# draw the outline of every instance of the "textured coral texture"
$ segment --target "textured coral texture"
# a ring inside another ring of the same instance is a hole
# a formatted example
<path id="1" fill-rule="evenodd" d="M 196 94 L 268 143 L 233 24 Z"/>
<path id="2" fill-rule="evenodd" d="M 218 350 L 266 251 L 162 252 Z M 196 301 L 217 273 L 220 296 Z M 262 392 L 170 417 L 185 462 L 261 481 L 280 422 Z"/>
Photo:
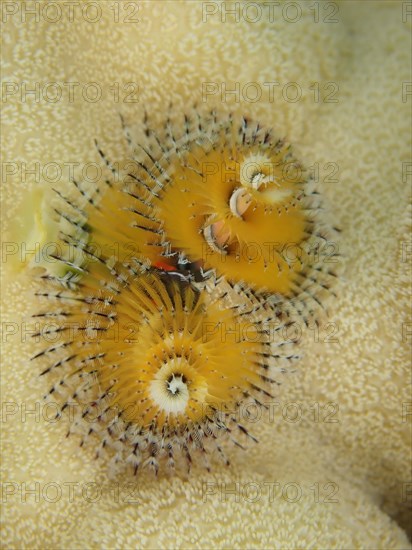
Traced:
<path id="1" fill-rule="evenodd" d="M 51 11 L 21 20 L 21 3 L 3 2 L 17 7 L 16 14 L 9 16 L 2 29 L 3 81 L 17 84 L 16 92 L 3 99 L 2 162 L 16 163 L 16 174 L 3 173 L 3 239 L 31 246 L 38 238 L 33 191 L 67 186 L 67 169 L 56 184 L 43 175 L 21 174 L 22 167 L 36 164 L 100 161 L 92 140 L 96 137 L 110 159 L 123 158 L 126 147 L 118 112 L 131 121 L 139 119 L 144 108 L 159 122 L 171 102 L 176 113 L 202 99 L 202 83 L 240 83 L 240 102 L 231 94 L 224 103 L 219 93 L 205 97 L 208 105 L 251 115 L 293 142 L 295 154 L 307 164 L 319 163 L 321 184 L 342 233 L 339 248 L 343 270 L 335 298 L 328 301 L 329 317 L 321 320 L 318 331 L 302 328 L 300 347 L 305 355 L 272 408 L 272 417 L 247 426 L 260 440 L 246 451 L 230 449 L 231 466 L 216 465 L 210 475 L 195 465 L 188 477 L 154 476 L 108 478 L 103 461 L 95 461 L 91 449 L 80 449 L 76 437 L 65 438 L 67 426 L 46 420 L 53 412 L 40 407 L 45 387 L 35 364 L 29 360 L 37 346 L 25 331 L 34 325 L 28 316 L 35 309 L 30 276 L 13 254 L 3 261 L 3 436 L 2 478 L 3 482 L 2 543 L 5 548 L 214 548 L 412 548 L 406 534 L 411 501 L 410 452 L 410 321 L 408 315 L 410 268 L 406 254 L 410 236 L 409 182 L 402 174 L 403 163 L 410 162 L 410 96 L 402 101 L 402 83 L 410 80 L 410 22 L 402 22 L 403 2 L 337 2 L 336 23 L 324 21 L 331 8 L 320 2 L 318 23 L 309 2 L 301 2 L 301 20 L 292 23 L 282 16 L 282 3 L 270 21 L 268 8 L 263 6 L 261 21 L 254 22 L 253 8 L 237 21 L 229 15 L 222 21 L 223 3 L 153 1 L 146 3 L 101 2 L 101 18 L 89 23 L 78 7 L 71 22 L 66 8 L 58 22 Z M 82 98 L 81 88 L 90 81 L 99 84 L 103 98 L 93 103 Z M 302 99 L 287 102 L 280 91 L 290 81 L 301 85 Z M 242 96 L 245 83 L 261 83 L 262 97 L 254 103 Z M 63 92 L 60 101 L 45 101 L 42 92 L 48 82 L 56 82 Z M 138 84 L 137 103 L 124 103 L 127 82 Z M 337 102 L 325 102 L 328 81 L 338 84 Z M 38 81 L 41 97 L 22 96 L 22 85 L 32 90 Z M 71 102 L 64 82 L 79 82 Z M 337 163 L 336 182 L 324 177 L 332 170 L 325 163 Z M 272 99 L 263 83 L 278 81 Z M 313 82 L 320 82 L 320 101 L 315 101 Z M 120 91 L 118 103 L 113 95 L 116 81 Z M 38 489 L 40 494 L 25 494 L 25 489 Z M 202 18 L 205 9 L 217 13 Z"/>

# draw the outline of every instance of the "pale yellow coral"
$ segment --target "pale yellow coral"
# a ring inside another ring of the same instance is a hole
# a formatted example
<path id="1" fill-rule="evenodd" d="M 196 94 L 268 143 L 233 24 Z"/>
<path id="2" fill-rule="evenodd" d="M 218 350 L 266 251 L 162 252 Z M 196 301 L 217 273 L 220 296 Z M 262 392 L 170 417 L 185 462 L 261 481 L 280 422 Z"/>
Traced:
<path id="1" fill-rule="evenodd" d="M 346 270 L 330 320 L 305 332 L 305 357 L 289 388 L 273 407 L 273 421 L 258 421 L 252 428 L 261 441 L 246 452 L 235 451 L 232 466 L 207 476 L 195 466 L 189 478 L 107 480 L 104 465 L 78 447 L 78 440 L 64 438 L 65 426 L 50 421 L 54 410 L 42 408 L 40 397 L 45 389 L 30 358 L 34 348 L 28 330 L 35 330 L 34 321 L 24 317 L 33 307 L 29 279 L 9 277 L 3 283 L 3 528 L 2 543 L 7 548 L 161 547 L 174 548 L 244 547 L 281 548 L 411 548 L 404 532 L 411 497 L 410 458 L 410 322 L 408 316 L 410 241 L 408 186 L 410 96 L 402 97 L 403 83 L 409 82 L 409 23 L 404 7 L 408 2 L 338 2 L 337 23 L 323 22 L 330 9 L 319 3 L 319 24 L 307 3 L 301 3 L 302 17 L 295 24 L 284 19 L 281 4 L 270 23 L 266 6 L 261 21 L 222 19 L 222 2 L 165 2 L 101 4 L 101 20 L 89 23 L 78 8 L 71 23 L 66 7 L 57 23 L 29 15 L 21 22 L 22 3 L 3 2 L 17 10 L 3 25 L 3 80 L 10 85 L 3 107 L 3 161 L 14 174 L 3 177 L 5 231 L 18 216 L 22 199 L 41 184 L 65 189 L 70 163 L 98 161 L 92 141 L 95 136 L 110 158 L 123 158 L 125 146 L 117 111 L 132 119 L 143 105 L 158 117 L 172 100 L 178 113 L 195 100 L 202 101 L 202 84 L 211 102 L 221 102 L 222 81 L 230 88 L 238 81 L 241 105 L 228 100 L 223 108 L 244 111 L 287 136 L 306 165 L 318 164 L 322 185 L 343 230 L 341 245 Z M 302 100 L 288 103 L 277 90 L 293 80 L 302 88 Z M 94 103 L 84 100 L 82 93 L 87 82 L 96 82 L 102 91 L 102 100 Z M 42 168 L 52 161 L 61 164 L 64 174 L 59 182 L 48 181 Z M 245 100 L 245 84 L 259 82 L 263 96 L 255 104 Z M 62 99 L 54 103 L 44 100 L 53 94 L 44 85 L 56 81 L 62 90 Z M 126 83 L 137 83 L 139 104 L 123 102 L 133 89 Z M 30 95 L 22 102 L 24 84 L 32 90 L 39 83 L 37 103 Z M 263 83 L 276 81 L 272 103 Z M 338 85 L 337 103 L 323 102 Z M 26 237 L 3 232 L 9 242 L 18 242 Z M 72 102 L 65 82 L 76 83 Z M 24 168 L 34 168 L 39 161 L 37 173 L 21 175 Z M 217 13 L 206 18 L 205 7 Z M 36 492 L 21 499 L 25 489 Z M 10 255 L 3 267 L 8 271 Z M 337 174 L 327 177 L 338 166 Z"/>

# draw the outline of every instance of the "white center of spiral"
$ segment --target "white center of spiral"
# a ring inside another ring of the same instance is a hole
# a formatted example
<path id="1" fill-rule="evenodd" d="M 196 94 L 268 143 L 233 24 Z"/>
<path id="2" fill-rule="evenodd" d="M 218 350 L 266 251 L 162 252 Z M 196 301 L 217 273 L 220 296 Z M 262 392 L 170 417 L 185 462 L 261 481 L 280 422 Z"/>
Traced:
<path id="1" fill-rule="evenodd" d="M 189 392 L 187 380 L 183 374 L 178 372 L 171 372 L 171 364 L 165 364 L 158 372 L 155 379 L 150 383 L 150 395 L 155 404 L 166 413 L 181 413 L 185 411 L 189 398 Z M 174 370 L 179 360 L 175 359 Z"/>
<path id="2" fill-rule="evenodd" d="M 172 378 L 167 381 L 167 389 L 172 395 L 177 396 L 178 396 L 180 392 L 187 390 L 187 386 L 182 375 L 172 375 Z"/>

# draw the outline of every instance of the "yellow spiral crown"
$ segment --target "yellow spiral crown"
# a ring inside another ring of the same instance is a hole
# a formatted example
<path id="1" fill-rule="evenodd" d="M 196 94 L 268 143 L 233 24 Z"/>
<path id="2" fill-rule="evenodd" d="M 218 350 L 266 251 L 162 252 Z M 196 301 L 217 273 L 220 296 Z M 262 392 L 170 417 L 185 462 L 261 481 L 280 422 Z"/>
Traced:
<path id="1" fill-rule="evenodd" d="M 51 361 L 42 373 L 54 380 L 46 398 L 59 396 L 62 414 L 67 408 L 78 411 L 68 433 L 81 433 L 81 442 L 98 437 L 97 455 L 109 452 L 115 464 L 132 464 L 136 473 L 145 464 L 157 471 L 163 462 L 173 466 L 178 454 L 190 465 L 193 452 L 199 452 L 208 468 L 210 454 L 223 454 L 219 435 L 238 443 L 238 435 L 252 437 L 235 414 L 247 400 L 265 408 L 288 365 L 298 357 L 284 333 L 296 313 L 305 321 L 315 314 L 335 275 L 320 249 L 334 231 L 319 215 L 321 205 L 318 192 L 286 142 L 272 138 L 270 131 L 246 119 L 218 118 L 214 111 L 207 116 L 185 117 L 181 128 L 170 120 L 157 132 L 151 129 L 146 117 L 141 128 L 142 135 L 130 158 L 114 166 L 97 146 L 109 174 L 97 189 L 88 189 L 75 180 L 71 192 L 57 191 L 60 206 L 54 208 L 59 224 L 59 243 L 53 256 L 61 265 L 60 271 L 46 273 L 38 296 L 47 300 L 48 307 L 36 315 L 43 320 L 42 336 L 57 335 L 61 343 L 46 347 L 34 357 Z M 127 140 L 132 148 L 134 141 L 125 127 Z M 49 328 L 50 319 L 58 323 L 57 328 Z M 275 324 L 275 331 L 268 331 L 269 323 Z"/>

